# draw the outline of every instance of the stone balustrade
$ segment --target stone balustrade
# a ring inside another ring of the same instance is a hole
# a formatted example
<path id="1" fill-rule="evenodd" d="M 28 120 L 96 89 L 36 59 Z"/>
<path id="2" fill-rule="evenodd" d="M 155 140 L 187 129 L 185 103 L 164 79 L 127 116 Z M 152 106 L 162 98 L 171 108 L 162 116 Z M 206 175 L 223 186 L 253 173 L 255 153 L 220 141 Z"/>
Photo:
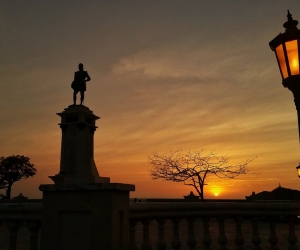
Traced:
<path id="1" fill-rule="evenodd" d="M 300 224 L 297 223 L 297 216 L 300 215 L 300 203 L 284 202 L 154 202 L 152 203 L 142 202 L 130 203 L 129 216 L 130 228 L 129 233 L 131 250 L 148 250 L 152 249 L 163 250 L 176 249 L 174 250 L 195 249 L 218 249 L 222 250 L 229 249 L 297 249 L 297 234 L 300 235 Z M 41 223 L 42 201 L 37 201 L 33 202 L 29 200 L 24 202 L 0 202 L 0 227 L 6 227 L 9 231 L 9 244 L 8 249 L 13 250 L 20 249 L 16 246 L 18 231 L 23 226 L 28 228 L 28 237 L 30 237 L 30 244 L 27 249 L 34 250 L 39 249 L 38 242 L 38 233 Z"/>
<path id="2" fill-rule="evenodd" d="M 9 231 L 9 243 L 8 250 L 14 250 L 19 249 L 17 246 L 17 238 L 18 232 L 21 227 L 26 227 L 29 232 L 30 241 L 28 249 L 31 250 L 35 250 L 39 249 L 38 244 L 38 233 L 40 229 L 41 224 L 41 220 L 42 204 L 41 200 L 28 200 L 20 202 L 21 201 L 8 200 L 10 201 L 0 201 L 0 227 L 6 227 Z M 0 235 L 0 240 L 2 236 L 4 236 Z"/>
<path id="3" fill-rule="evenodd" d="M 260 202 L 173 202 L 155 203 L 131 203 L 129 216 L 130 220 L 130 250 L 147 250 L 156 249 L 160 250 L 171 249 L 177 250 L 182 249 L 236 249 L 240 250 L 245 249 L 298 249 L 296 245 L 297 242 L 296 231 L 300 231 L 299 225 L 295 223 L 300 212 L 300 203 Z M 295 231 L 295 224 L 297 227 Z"/>

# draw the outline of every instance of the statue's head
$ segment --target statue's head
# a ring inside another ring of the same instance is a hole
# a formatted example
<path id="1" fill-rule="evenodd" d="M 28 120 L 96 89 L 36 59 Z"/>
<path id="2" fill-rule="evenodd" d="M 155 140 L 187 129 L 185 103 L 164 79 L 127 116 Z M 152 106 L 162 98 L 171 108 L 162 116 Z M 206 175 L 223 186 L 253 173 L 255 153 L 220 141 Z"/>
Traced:
<path id="1" fill-rule="evenodd" d="M 83 70 L 83 64 L 81 63 L 79 63 L 78 68 L 79 66 L 79 70 Z"/>

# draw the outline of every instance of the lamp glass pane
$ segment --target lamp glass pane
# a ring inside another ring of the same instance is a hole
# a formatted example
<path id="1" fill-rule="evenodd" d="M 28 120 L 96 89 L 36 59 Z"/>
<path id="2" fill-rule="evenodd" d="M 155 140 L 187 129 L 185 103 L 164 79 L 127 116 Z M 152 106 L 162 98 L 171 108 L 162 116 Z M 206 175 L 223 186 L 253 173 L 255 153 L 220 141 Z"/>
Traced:
<path id="1" fill-rule="evenodd" d="M 298 45 L 297 40 L 293 40 L 285 43 L 286 47 L 289 64 L 290 67 L 291 75 L 295 75 L 299 74 L 299 66 L 298 49 Z"/>
<path id="2" fill-rule="evenodd" d="M 281 72 L 284 79 L 288 77 L 288 73 L 287 69 L 286 62 L 285 58 L 282 44 L 280 45 L 275 49 Z"/>
<path id="3" fill-rule="evenodd" d="M 300 177 L 300 166 L 296 167 L 299 179 Z"/>

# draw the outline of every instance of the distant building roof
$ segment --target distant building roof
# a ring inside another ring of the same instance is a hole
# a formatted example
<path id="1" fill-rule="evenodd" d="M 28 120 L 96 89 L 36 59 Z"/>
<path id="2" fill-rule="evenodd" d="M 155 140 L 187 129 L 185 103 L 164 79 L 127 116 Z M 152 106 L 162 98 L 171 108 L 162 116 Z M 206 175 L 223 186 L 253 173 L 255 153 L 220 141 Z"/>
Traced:
<path id="1" fill-rule="evenodd" d="M 279 182 L 279 186 L 273 190 L 271 191 L 263 191 L 259 193 L 255 194 L 255 192 L 251 192 L 253 193 L 249 196 L 246 196 L 246 200 L 300 200 L 300 191 L 282 187 L 281 186 Z"/>
<path id="2" fill-rule="evenodd" d="M 199 200 L 199 196 L 196 196 L 192 191 L 188 194 L 190 195 L 184 196 L 184 200 L 187 201 L 198 201 Z"/>

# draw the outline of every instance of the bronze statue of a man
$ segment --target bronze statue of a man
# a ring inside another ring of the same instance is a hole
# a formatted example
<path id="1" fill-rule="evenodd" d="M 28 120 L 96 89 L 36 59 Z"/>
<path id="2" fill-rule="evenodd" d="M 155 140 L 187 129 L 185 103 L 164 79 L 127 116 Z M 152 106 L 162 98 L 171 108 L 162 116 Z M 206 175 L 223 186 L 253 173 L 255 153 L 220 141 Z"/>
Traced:
<path id="1" fill-rule="evenodd" d="M 79 91 L 80 93 L 80 105 L 82 105 L 84 98 L 84 93 L 86 90 L 86 82 L 91 80 L 91 79 L 87 72 L 83 70 L 83 65 L 81 62 L 78 67 L 79 67 L 79 71 L 76 71 L 74 75 L 74 80 L 72 83 L 71 87 L 72 87 L 74 91 L 73 96 L 73 101 L 75 106 L 76 104 L 76 96 Z"/>

